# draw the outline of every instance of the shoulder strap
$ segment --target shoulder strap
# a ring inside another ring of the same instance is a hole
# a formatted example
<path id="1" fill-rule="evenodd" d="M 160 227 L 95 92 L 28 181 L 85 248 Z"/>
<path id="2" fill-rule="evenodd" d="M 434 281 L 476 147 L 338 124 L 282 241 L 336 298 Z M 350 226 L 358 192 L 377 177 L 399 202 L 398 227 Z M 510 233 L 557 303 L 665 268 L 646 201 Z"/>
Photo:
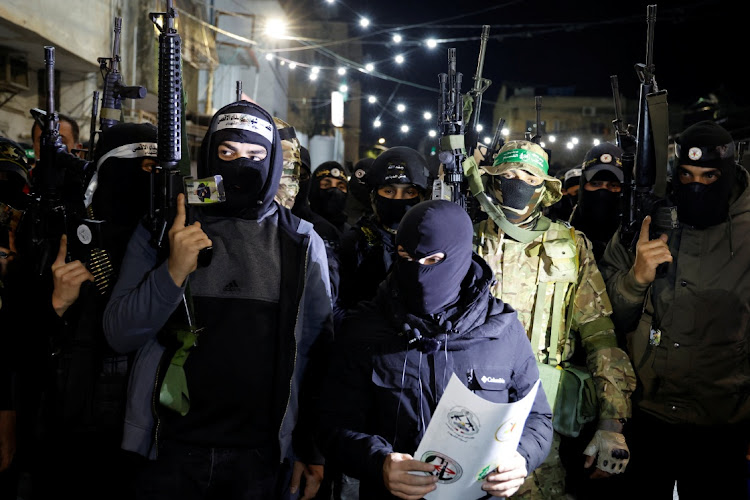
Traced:
<path id="1" fill-rule="evenodd" d="M 549 355 L 545 363 L 555 366 L 559 363 L 557 348 L 561 335 L 567 335 L 570 329 L 574 304 L 574 298 L 577 281 L 572 282 L 566 281 L 554 281 L 554 288 L 552 308 L 552 314 L 550 320 L 550 340 L 547 346 Z M 538 348 L 540 336 L 546 333 L 546 324 L 542 321 L 548 283 L 539 281 L 537 272 L 537 292 L 532 323 L 532 345 L 536 352 Z M 575 247 L 575 230 L 557 222 L 552 222 L 557 226 L 566 227 L 570 231 L 561 231 L 562 234 L 569 235 Z M 565 318 L 565 328 L 563 332 L 560 327 L 566 299 L 568 300 L 567 316 Z M 578 252 L 574 253 L 575 268 L 577 273 L 579 263 Z M 546 241 L 547 233 L 545 233 L 542 242 Z M 540 266 L 543 264 L 540 259 Z"/>

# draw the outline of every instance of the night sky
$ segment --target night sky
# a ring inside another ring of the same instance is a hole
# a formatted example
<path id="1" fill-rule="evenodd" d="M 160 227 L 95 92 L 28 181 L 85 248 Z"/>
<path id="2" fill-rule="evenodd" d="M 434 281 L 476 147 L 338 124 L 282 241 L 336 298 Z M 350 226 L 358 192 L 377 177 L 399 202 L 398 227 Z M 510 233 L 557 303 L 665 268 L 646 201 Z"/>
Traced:
<path id="1" fill-rule="evenodd" d="M 394 135 L 392 128 L 401 120 L 413 124 L 410 133 L 400 136 L 406 145 L 414 145 L 427 128 L 421 113 L 437 110 L 438 73 L 447 71 L 447 48 L 455 47 L 465 92 L 471 89 L 478 58 L 482 24 L 490 25 L 483 76 L 493 82 L 483 97 L 482 118 L 490 127 L 491 109 L 503 83 L 540 87 L 572 87 L 575 95 L 612 96 L 610 75 L 618 75 L 621 94 L 629 98 L 637 98 L 640 84 L 633 65 L 646 62 L 647 5 L 656 4 L 653 63 L 658 88 L 668 90 L 668 101 L 688 105 L 713 93 L 749 114 L 746 79 L 742 76 L 748 64 L 748 7 L 737 8 L 743 3 L 725 0 L 649 2 L 643 1 L 616 2 L 583 0 L 577 1 L 444 1 L 349 0 L 329 6 L 324 0 L 316 0 L 315 12 L 339 21 L 352 22 L 351 36 L 362 35 L 364 61 L 376 61 L 376 71 L 403 83 L 358 73 L 364 93 L 378 96 L 379 105 L 363 104 L 363 141 L 376 140 L 378 135 Z M 369 18 L 372 23 L 366 29 L 355 25 L 360 14 Z M 422 42 L 430 37 L 440 40 L 436 48 L 428 49 Z M 370 126 L 377 115 L 382 116 L 383 126 L 379 131 Z M 393 111 L 398 102 L 406 103 L 408 110 L 400 115 Z M 399 44 L 392 43 L 392 34 L 400 32 L 405 40 Z M 405 62 L 399 65 L 392 60 L 397 53 L 404 54 Z M 386 112 L 380 107 L 392 95 L 392 99 Z"/>

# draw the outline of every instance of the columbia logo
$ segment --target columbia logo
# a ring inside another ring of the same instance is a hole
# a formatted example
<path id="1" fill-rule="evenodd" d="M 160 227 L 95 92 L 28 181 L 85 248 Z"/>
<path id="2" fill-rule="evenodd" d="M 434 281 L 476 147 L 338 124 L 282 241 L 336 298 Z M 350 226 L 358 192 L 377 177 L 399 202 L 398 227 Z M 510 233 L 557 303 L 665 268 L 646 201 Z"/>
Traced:
<path id="1" fill-rule="evenodd" d="M 500 377 L 497 378 L 493 377 L 484 376 L 480 380 L 484 383 L 502 383 L 504 384 L 506 382 L 504 378 Z"/>
<path id="2" fill-rule="evenodd" d="M 236 293 L 241 291 L 240 287 L 235 280 L 231 280 L 223 289 L 224 292 Z"/>

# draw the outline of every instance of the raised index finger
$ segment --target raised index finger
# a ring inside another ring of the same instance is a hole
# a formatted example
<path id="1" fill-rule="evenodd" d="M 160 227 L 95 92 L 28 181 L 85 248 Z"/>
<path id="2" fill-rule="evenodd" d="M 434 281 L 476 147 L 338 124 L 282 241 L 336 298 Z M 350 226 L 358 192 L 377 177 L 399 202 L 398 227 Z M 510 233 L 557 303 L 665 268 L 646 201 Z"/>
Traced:
<path id="1" fill-rule="evenodd" d="M 649 232 L 651 217 L 649 216 L 645 216 L 642 223 L 638 243 L 645 243 L 649 241 Z"/>
<path id="2" fill-rule="evenodd" d="M 177 199 L 177 207 L 176 214 L 175 218 L 173 222 L 173 227 L 177 228 L 181 228 L 185 226 L 186 214 L 185 206 L 184 201 L 184 194 L 179 192 Z"/>
<path id="3" fill-rule="evenodd" d="M 65 264 L 66 257 L 67 253 L 67 237 L 65 233 L 61 236 L 58 253 L 55 261 L 52 265 L 58 265 Z"/>

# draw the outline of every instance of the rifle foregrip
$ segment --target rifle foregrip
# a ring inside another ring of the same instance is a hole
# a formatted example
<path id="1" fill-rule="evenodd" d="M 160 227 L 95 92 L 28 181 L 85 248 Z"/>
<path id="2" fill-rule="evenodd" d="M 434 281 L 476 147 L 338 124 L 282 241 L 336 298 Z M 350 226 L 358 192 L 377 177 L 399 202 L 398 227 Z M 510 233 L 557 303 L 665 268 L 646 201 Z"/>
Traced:
<path id="1" fill-rule="evenodd" d="M 181 121 L 182 101 L 181 90 L 182 86 L 181 77 L 181 37 L 176 33 L 164 33 L 160 34 L 159 51 L 158 109 L 158 158 L 160 162 L 178 162 L 181 158 Z"/>

